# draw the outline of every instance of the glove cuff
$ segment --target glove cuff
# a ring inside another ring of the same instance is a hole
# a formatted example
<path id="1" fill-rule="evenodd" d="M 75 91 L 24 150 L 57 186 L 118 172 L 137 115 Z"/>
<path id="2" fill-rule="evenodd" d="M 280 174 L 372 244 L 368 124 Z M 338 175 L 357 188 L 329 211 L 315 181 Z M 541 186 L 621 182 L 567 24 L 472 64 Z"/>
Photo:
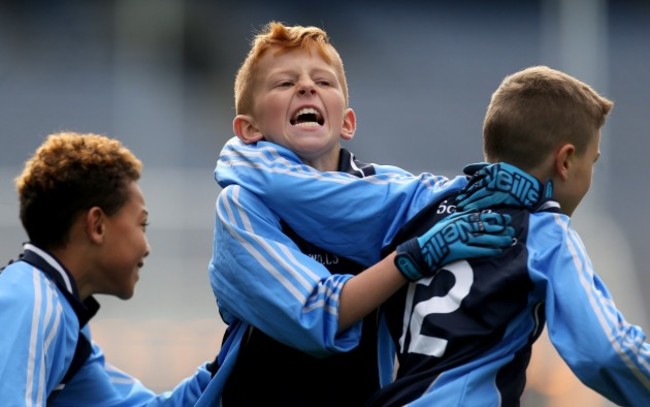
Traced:
<path id="1" fill-rule="evenodd" d="M 428 272 L 429 268 L 424 259 L 417 238 L 413 238 L 397 246 L 396 251 L 396 256 L 394 260 L 394 264 L 407 280 L 414 281 L 421 279 Z"/>

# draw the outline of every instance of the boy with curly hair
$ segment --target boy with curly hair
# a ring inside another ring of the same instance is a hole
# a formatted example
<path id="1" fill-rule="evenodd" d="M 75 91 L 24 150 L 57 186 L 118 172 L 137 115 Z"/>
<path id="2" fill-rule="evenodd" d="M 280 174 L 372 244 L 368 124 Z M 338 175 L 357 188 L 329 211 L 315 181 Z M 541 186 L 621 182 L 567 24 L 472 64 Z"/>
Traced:
<path id="1" fill-rule="evenodd" d="M 150 250 L 145 232 L 148 221 L 148 213 L 143 194 L 138 184 L 142 166 L 140 160 L 117 140 L 100 135 L 64 132 L 50 135 L 26 163 L 16 182 L 20 205 L 20 219 L 29 239 L 19 257 L 0 272 L 0 325 L 4 331 L 0 338 L 0 397 L 3 405 L 47 406 L 138 406 L 153 405 L 182 406 L 193 405 L 209 382 L 212 375 L 207 364 L 198 368 L 194 376 L 184 381 L 173 391 L 157 395 L 136 379 L 108 364 L 100 347 L 93 342 L 88 322 L 99 309 L 95 294 L 111 295 L 126 300 L 133 296 L 140 269 Z"/>

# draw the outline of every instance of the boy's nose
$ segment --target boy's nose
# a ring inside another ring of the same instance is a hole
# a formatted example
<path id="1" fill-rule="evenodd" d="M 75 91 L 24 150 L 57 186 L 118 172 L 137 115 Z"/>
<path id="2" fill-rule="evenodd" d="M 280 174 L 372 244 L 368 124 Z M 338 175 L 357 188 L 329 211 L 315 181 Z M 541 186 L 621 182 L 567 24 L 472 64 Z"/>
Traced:
<path id="1" fill-rule="evenodd" d="M 308 93 L 312 94 L 315 93 L 315 88 L 312 82 L 301 82 L 300 86 L 298 91 L 300 95 L 304 95 Z"/>

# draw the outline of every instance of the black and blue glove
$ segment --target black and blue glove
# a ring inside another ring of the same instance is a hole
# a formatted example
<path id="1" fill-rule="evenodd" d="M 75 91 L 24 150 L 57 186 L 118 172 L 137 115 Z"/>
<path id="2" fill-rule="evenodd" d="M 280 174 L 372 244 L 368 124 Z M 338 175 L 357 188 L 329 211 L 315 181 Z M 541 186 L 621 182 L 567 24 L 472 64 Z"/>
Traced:
<path id="1" fill-rule="evenodd" d="M 474 176 L 468 185 L 456 198 L 457 209 L 462 211 L 486 209 L 498 205 L 506 205 L 520 207 L 533 210 L 542 202 L 548 198 L 552 197 L 553 192 L 552 183 L 549 179 L 544 185 L 539 180 L 516 167 L 507 163 L 490 164 L 486 163 L 469 164 L 464 169 L 465 174 Z"/>
<path id="2" fill-rule="evenodd" d="M 464 213 L 457 212 L 434 225 L 431 229 L 419 238 L 413 238 L 396 247 L 395 265 L 408 280 L 413 281 L 432 276 L 443 266 L 457 260 L 491 256 L 501 254 L 505 248 L 511 246 L 515 232 L 510 225 L 511 219 L 509 215 L 493 213 L 480 213 L 476 212 Z"/>

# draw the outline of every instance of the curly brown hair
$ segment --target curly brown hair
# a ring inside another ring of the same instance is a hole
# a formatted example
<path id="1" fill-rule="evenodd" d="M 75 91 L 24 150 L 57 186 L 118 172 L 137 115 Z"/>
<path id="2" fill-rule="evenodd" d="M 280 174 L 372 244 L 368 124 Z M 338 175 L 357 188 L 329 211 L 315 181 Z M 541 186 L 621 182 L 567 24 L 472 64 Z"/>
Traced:
<path id="1" fill-rule="evenodd" d="M 93 207 L 99 207 L 109 216 L 115 214 L 129 198 L 128 186 L 139 179 L 142 163 L 135 155 L 118 141 L 101 135 L 70 132 L 63 132 L 49 135 L 45 141 L 25 163 L 24 171 L 15 179 L 20 203 L 20 220 L 31 242 L 45 249 L 58 248 L 66 244 L 71 226 L 78 215 Z"/>

